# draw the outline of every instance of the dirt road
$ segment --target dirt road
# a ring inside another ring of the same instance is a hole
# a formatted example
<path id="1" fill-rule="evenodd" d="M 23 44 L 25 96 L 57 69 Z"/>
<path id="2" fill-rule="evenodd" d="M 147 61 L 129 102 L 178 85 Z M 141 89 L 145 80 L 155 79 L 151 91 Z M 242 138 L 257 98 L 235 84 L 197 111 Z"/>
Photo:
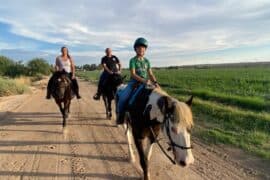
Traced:
<path id="1" fill-rule="evenodd" d="M 114 121 L 106 121 L 102 102 L 93 101 L 92 96 L 97 88 L 87 82 L 80 81 L 81 92 L 83 99 L 79 100 L 73 100 L 71 110 L 71 116 L 68 120 L 67 130 L 64 133 L 61 126 L 61 116 L 53 100 L 45 100 L 45 90 L 40 90 L 30 96 L 21 96 L 13 101 L 2 101 L 0 119 L 0 179 L 140 179 L 141 175 L 141 171 L 138 167 L 138 162 L 134 164 L 129 162 L 128 149 L 123 129 L 114 126 Z M 270 178 L 270 163 L 247 155 L 237 150 L 231 149 L 228 151 L 220 147 L 214 147 L 200 143 L 198 140 L 193 140 L 195 148 L 193 151 L 195 159 L 195 164 L 185 169 L 172 165 L 164 156 L 155 144 L 150 165 L 150 170 L 152 179 L 192 179 L 196 180 L 201 179 L 265 179 Z"/>

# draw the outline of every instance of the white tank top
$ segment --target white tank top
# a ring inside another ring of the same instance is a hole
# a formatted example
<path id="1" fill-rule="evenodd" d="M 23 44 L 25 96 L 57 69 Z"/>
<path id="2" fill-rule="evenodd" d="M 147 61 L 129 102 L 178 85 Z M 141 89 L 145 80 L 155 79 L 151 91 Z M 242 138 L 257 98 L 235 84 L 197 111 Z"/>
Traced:
<path id="1" fill-rule="evenodd" d="M 59 68 L 60 72 L 61 71 L 65 70 L 65 72 L 70 73 L 71 73 L 71 60 L 69 58 L 66 60 L 64 60 L 60 55 L 57 59 L 58 63 L 57 61 L 56 64 Z"/>

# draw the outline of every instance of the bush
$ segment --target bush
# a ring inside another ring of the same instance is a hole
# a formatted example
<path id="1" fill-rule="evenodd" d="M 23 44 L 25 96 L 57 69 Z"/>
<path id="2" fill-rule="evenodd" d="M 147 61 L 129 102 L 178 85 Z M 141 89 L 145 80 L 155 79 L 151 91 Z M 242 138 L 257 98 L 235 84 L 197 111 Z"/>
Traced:
<path id="1" fill-rule="evenodd" d="M 12 77 L 13 78 L 21 76 L 24 76 L 28 74 L 28 68 L 26 67 L 22 64 L 18 63 L 14 63 L 14 64 L 9 65 L 6 70 L 4 74 L 6 76 Z"/>
<path id="2" fill-rule="evenodd" d="M 32 76 L 34 76 L 38 74 L 49 75 L 51 71 L 51 67 L 46 61 L 46 60 L 39 58 L 35 58 L 28 62 L 27 66 L 29 71 L 29 75 Z"/>
<path id="3" fill-rule="evenodd" d="M 9 68 L 9 66 L 14 64 L 14 62 L 10 59 L 4 56 L 0 56 L 0 75 L 5 75 L 6 72 Z"/>
<path id="4" fill-rule="evenodd" d="M 19 83 L 14 80 L 10 79 L 4 79 L 0 77 L 0 97 L 3 96 L 13 95 L 18 94 L 22 94 L 26 92 L 29 92 L 30 91 L 28 87 L 24 84 Z"/>

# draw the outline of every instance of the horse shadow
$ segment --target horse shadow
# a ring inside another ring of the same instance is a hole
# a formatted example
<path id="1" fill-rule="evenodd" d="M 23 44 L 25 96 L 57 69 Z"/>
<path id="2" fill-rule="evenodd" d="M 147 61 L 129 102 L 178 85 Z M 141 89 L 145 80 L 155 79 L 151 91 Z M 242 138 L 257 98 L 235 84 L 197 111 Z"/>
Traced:
<path id="1" fill-rule="evenodd" d="M 33 126 L 38 125 L 36 126 L 45 125 L 61 125 L 62 118 L 60 113 L 56 113 L 30 112 L 4 112 L 6 113 L 2 113 L 3 120 L 0 120 L 0 127 L 3 126 L 10 126 L 14 125 L 19 126 Z M 95 121 L 101 121 L 105 120 L 104 118 L 100 117 L 86 116 L 82 116 L 76 117 L 76 115 L 72 116 L 72 117 L 68 119 L 68 125 L 81 125 L 100 126 L 109 127 L 113 127 L 115 126 L 109 124 L 98 122 Z"/>
<path id="2" fill-rule="evenodd" d="M 74 146 L 79 145 L 102 146 L 127 145 L 126 141 L 117 141 L 117 142 L 104 139 L 97 141 L 86 140 L 84 141 L 71 140 L 71 139 L 64 141 L 58 138 L 53 139 L 49 137 L 56 137 L 61 136 L 62 132 L 58 131 L 53 128 L 52 129 L 40 128 L 40 126 L 54 125 L 61 127 L 61 113 L 28 112 L 7 112 L 4 119 L 0 121 L 0 134 L 11 133 L 29 132 L 38 133 L 46 133 L 54 136 L 49 136 L 48 135 L 48 140 L 38 140 L 24 139 L 17 140 L 15 139 L 11 140 L 7 138 L 0 139 L 0 156 L 26 156 L 34 154 L 52 156 L 56 158 L 58 157 L 63 158 L 67 157 L 72 158 L 76 157 L 77 158 L 92 160 L 97 160 L 106 161 L 114 163 L 129 163 L 128 157 L 124 156 L 119 156 L 111 154 L 90 154 L 92 153 L 83 154 L 78 151 L 75 155 L 73 152 L 58 152 L 56 147 L 61 146 Z M 49 177 L 68 178 L 72 177 L 76 178 L 76 174 L 72 173 L 50 173 L 42 171 L 40 172 L 31 172 L 26 170 L 20 171 L 13 171 L 6 169 L 0 169 L 0 177 L 7 178 L 10 176 L 22 176 L 32 178 L 51 178 Z M 83 176 L 90 179 L 94 178 L 107 179 L 139 179 L 141 178 L 131 175 L 125 175 L 121 176 L 116 173 L 92 173 L 84 172 Z M 82 116 L 78 119 L 71 119 L 69 125 L 78 125 L 105 126 L 109 126 L 101 122 L 95 125 L 95 121 L 104 120 L 103 118 Z M 30 149 L 26 150 L 22 147 L 26 147 L 30 147 Z M 39 146 L 39 150 L 34 150 Z"/>

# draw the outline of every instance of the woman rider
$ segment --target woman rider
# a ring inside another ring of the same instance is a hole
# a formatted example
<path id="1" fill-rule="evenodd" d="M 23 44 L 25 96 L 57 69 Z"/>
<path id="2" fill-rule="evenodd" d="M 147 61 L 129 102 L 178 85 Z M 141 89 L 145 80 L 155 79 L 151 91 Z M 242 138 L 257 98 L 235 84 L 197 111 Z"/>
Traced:
<path id="1" fill-rule="evenodd" d="M 116 124 L 122 124 L 124 121 L 125 111 L 125 107 L 128 101 L 133 90 L 133 88 L 134 84 L 139 83 L 142 85 L 149 84 L 153 83 L 156 87 L 160 88 L 153 73 L 151 69 L 150 61 L 146 58 L 144 57 L 148 44 L 147 40 L 141 37 L 135 41 L 134 45 L 134 49 L 136 53 L 136 56 L 130 59 L 129 67 L 130 73 L 131 78 L 127 86 L 119 95 L 119 99 L 116 110 L 117 118 Z"/>
<path id="2" fill-rule="evenodd" d="M 64 46 L 61 48 L 61 52 L 62 54 L 56 58 L 55 65 L 55 71 L 57 72 L 66 71 L 64 72 L 68 73 L 68 77 L 69 77 L 72 83 L 72 88 L 77 97 L 77 99 L 80 99 L 81 97 L 79 94 L 79 88 L 78 83 L 75 77 L 75 67 L 73 58 L 69 55 L 68 48 Z M 50 79 L 48 83 L 47 91 L 47 95 L 46 98 L 49 99 L 51 98 L 51 94 L 53 86 L 53 82 L 57 75 L 54 73 L 52 77 Z"/>

